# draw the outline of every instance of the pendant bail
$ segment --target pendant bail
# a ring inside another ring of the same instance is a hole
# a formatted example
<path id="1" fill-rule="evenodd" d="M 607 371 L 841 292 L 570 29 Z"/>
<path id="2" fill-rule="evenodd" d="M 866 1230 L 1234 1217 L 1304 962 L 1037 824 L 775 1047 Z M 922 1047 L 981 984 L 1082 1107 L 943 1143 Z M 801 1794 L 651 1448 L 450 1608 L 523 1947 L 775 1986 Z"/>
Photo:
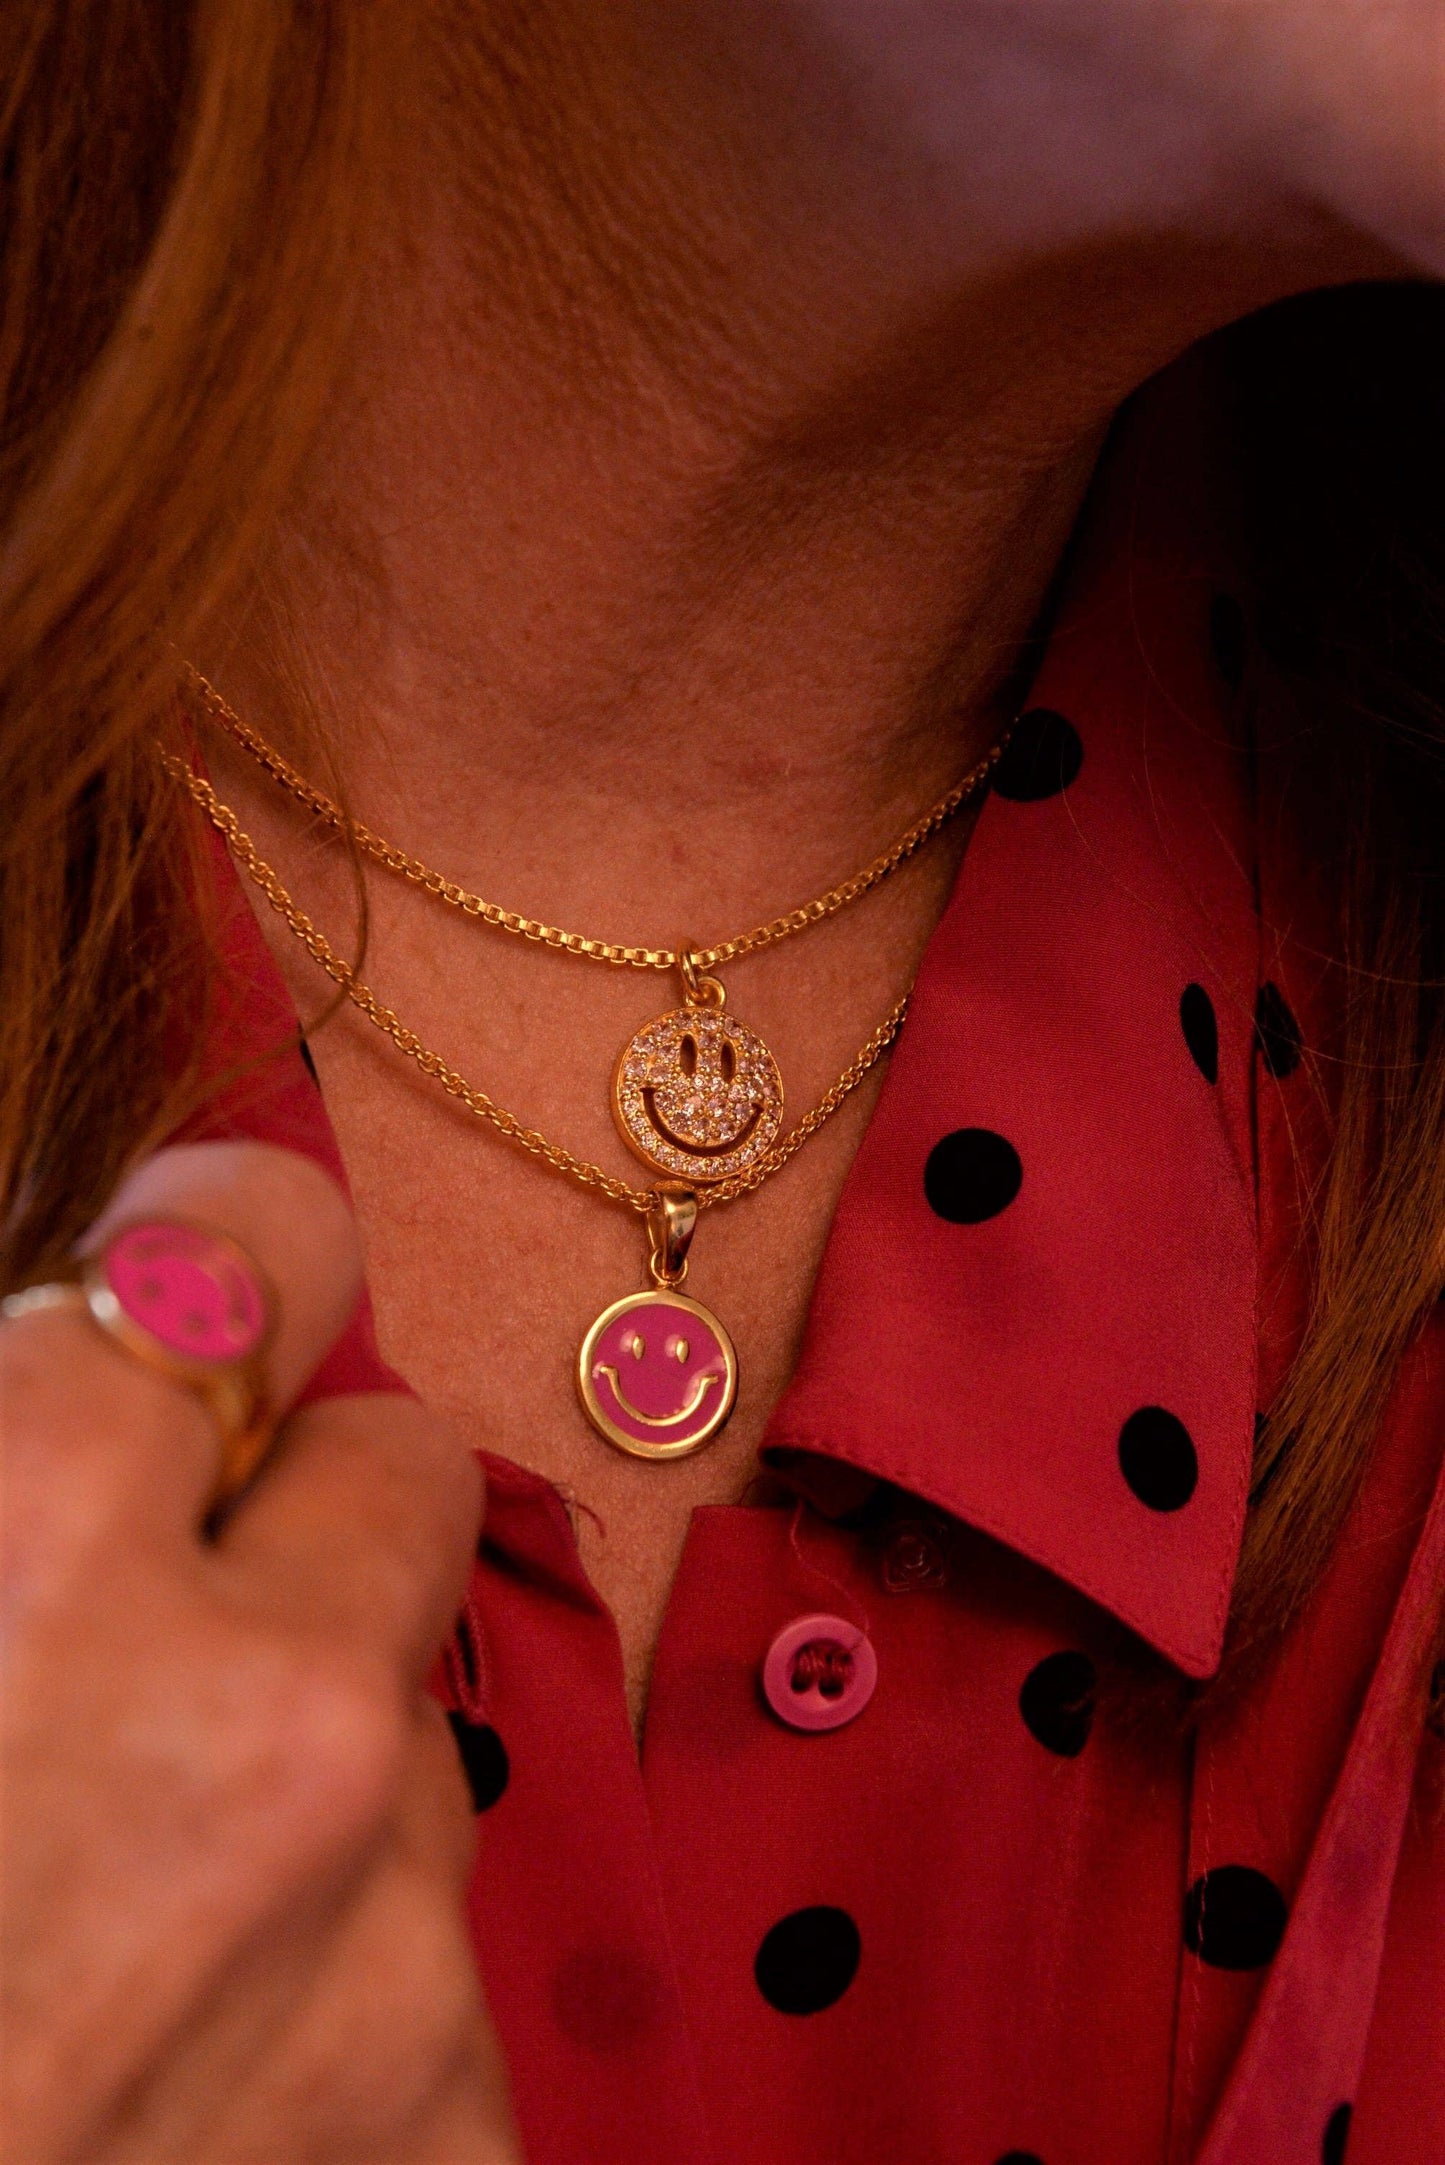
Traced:
<path id="1" fill-rule="evenodd" d="M 677 966 L 682 983 L 685 1004 L 690 1007 L 721 1012 L 726 1005 L 726 990 L 719 978 L 701 972 L 698 966 L 699 951 L 694 942 L 682 941 L 676 951 Z"/>
<path id="2" fill-rule="evenodd" d="M 653 1201 L 647 1215 L 650 1251 L 649 1268 L 654 1284 L 660 1289 L 677 1288 L 686 1276 L 688 1251 L 696 1224 L 698 1205 L 695 1191 L 679 1183 L 662 1183 L 652 1190 Z"/>

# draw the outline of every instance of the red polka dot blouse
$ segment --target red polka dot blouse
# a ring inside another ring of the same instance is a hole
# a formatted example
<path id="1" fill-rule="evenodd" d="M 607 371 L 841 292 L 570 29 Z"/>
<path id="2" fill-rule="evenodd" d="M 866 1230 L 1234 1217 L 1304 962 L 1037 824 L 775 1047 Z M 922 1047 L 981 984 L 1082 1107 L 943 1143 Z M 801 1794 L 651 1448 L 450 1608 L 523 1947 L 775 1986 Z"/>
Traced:
<path id="1" fill-rule="evenodd" d="M 1190 392 L 1170 385 L 1142 402 L 1108 458 L 1038 672 L 923 966 L 909 1019 L 835 1217 L 798 1366 L 763 1445 L 791 1500 L 696 1513 L 660 1642 L 640 1758 L 628 1724 L 615 1628 L 581 1568 L 566 1508 L 546 1480 L 494 1458 L 485 1536 L 456 1636 L 438 1672 L 479 1819 L 471 1914 L 484 1987 L 508 2054 L 527 2155 L 539 2165 L 1410 2165 L 1445 2159 L 1445 1745 L 1425 1722 L 1428 1621 L 1445 1582 L 1445 1337 L 1432 1327 L 1408 1357 L 1362 1491 L 1309 1611 L 1243 1692 L 1182 1716 L 1220 1661 L 1257 1428 L 1298 1339 L 1308 1288 L 1299 1209 L 1327 1135 L 1327 1085 L 1311 1053 L 1331 1029 L 1326 895 L 1296 823 L 1301 751 L 1269 741 L 1267 679 L 1220 535 Z M 268 1134 L 340 1166 L 319 1093 L 293 1053 L 210 1123 Z M 236 1026 L 253 1045 L 294 1036 L 295 1016 L 238 895 L 250 990 Z M 394 1388 L 362 1314 L 314 1389 Z"/>

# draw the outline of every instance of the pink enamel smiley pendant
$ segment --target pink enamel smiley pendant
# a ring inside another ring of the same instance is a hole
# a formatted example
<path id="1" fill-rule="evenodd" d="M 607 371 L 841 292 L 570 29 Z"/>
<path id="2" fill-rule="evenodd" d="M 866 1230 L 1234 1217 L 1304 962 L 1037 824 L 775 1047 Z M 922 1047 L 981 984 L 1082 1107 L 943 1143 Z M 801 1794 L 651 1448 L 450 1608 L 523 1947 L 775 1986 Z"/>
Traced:
<path id="1" fill-rule="evenodd" d="M 577 1380 L 582 1405 L 591 1423 L 608 1442 L 632 1456 L 657 1461 L 685 1457 L 708 1443 L 720 1430 L 734 1407 L 738 1375 L 735 1351 L 723 1324 L 703 1305 L 679 1291 L 697 1212 L 696 1195 L 686 1187 L 659 1187 L 648 1220 L 653 1288 L 615 1300 L 592 1323 L 579 1350 Z"/>
<path id="2" fill-rule="evenodd" d="M 578 1376 L 582 1402 L 594 1426 L 610 1443 L 632 1455 L 656 1461 L 683 1457 L 702 1447 L 719 1431 L 733 1408 L 738 1370 L 733 1346 L 721 1324 L 703 1305 L 673 1290 L 655 1289 L 625 1297 L 606 1308 L 588 1331 L 580 1350 Z"/>

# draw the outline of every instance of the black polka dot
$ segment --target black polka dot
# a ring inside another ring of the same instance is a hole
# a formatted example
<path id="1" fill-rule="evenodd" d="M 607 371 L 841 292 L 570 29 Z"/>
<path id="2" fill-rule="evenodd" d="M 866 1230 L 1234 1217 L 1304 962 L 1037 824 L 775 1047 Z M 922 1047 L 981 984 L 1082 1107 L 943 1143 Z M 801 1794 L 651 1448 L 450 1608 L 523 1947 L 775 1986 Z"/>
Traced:
<path id="1" fill-rule="evenodd" d="M 1244 676 L 1248 644 L 1248 632 L 1243 608 L 1232 595 L 1221 594 L 1216 596 L 1211 606 L 1209 624 L 1209 638 L 1214 661 L 1221 675 L 1232 688 L 1238 689 Z"/>
<path id="2" fill-rule="evenodd" d="M 1043 1658 L 1028 1674 L 1020 1691 L 1019 1706 L 1025 1725 L 1041 1745 L 1058 1756 L 1075 1757 L 1083 1750 L 1091 1728 L 1097 1676 L 1093 1662 L 1081 1651 L 1063 1650 Z"/>
<path id="3" fill-rule="evenodd" d="M 999 796 L 1014 802 L 1033 802 L 1048 798 L 1069 787 L 1080 772 L 1084 751 L 1077 730 L 1063 715 L 1042 707 L 1029 710 L 1018 719 L 992 774 L 992 787 Z"/>
<path id="4" fill-rule="evenodd" d="M 1120 1468 L 1132 1492 L 1149 1508 L 1162 1512 L 1177 1510 L 1189 1501 L 1197 1484 L 1198 1462 L 1194 1444 L 1183 1422 L 1163 1408 L 1148 1405 L 1131 1415 L 1121 1429 L 1118 1448 Z"/>
<path id="5" fill-rule="evenodd" d="M 1287 1912 L 1284 1898 L 1271 1880 L 1250 1866 L 1226 1865 L 1207 1871 L 1187 1892 L 1184 1914 L 1184 1936 L 1187 1947 L 1205 1963 L 1217 1968 L 1240 1971 L 1259 1968 L 1271 1960 L 1285 1931 Z"/>
<path id="6" fill-rule="evenodd" d="M 486 1811 L 498 1801 L 507 1788 L 510 1772 L 509 1756 L 497 1731 L 489 1725 L 471 1724 L 461 1713 L 453 1712 L 448 1716 L 471 1792 L 474 1809 L 479 1813 Z"/>
<path id="7" fill-rule="evenodd" d="M 1218 1028 L 1215 1010 L 1209 995 L 1200 984 L 1192 982 L 1185 987 L 1180 1000 L 1180 1020 L 1186 1044 L 1197 1067 L 1210 1084 L 1216 1084 L 1218 1077 Z"/>
<path id="8" fill-rule="evenodd" d="M 754 1973 L 759 1990 L 771 2006 L 787 2015 L 814 2014 L 834 2004 L 847 1991 L 857 1971 L 862 1946 L 857 1926 L 847 1912 L 832 1906 L 813 1906 L 793 1912 L 770 1929 L 755 1958 Z"/>
<path id="9" fill-rule="evenodd" d="M 1017 1197 L 1024 1173 L 1017 1151 L 1004 1137 L 984 1128 L 965 1128 L 946 1135 L 930 1152 L 924 1171 L 924 1192 L 931 1209 L 943 1219 L 956 1224 L 977 1224 L 997 1215 Z"/>
<path id="10" fill-rule="evenodd" d="M 1352 2112 L 1351 2103 L 1341 2102 L 1331 2113 L 1324 2129 L 1321 2148 L 1321 2165 L 1344 2165 Z"/>
<path id="11" fill-rule="evenodd" d="M 1011 2150 L 996 2160 L 996 2165 L 1042 2165 L 1042 2161 L 1036 2153 L 1019 2150 Z"/>
<path id="12" fill-rule="evenodd" d="M 302 1036 L 299 1040 L 299 1048 L 300 1056 L 313 1082 L 319 1087 L 319 1079 L 313 1055 L 306 1037 Z"/>
<path id="13" fill-rule="evenodd" d="M 1301 1056 L 1302 1038 L 1298 1023 L 1279 988 L 1272 983 L 1267 983 L 1259 989 L 1256 1006 L 1256 1046 L 1269 1073 L 1279 1079 L 1287 1078 L 1298 1067 Z"/>

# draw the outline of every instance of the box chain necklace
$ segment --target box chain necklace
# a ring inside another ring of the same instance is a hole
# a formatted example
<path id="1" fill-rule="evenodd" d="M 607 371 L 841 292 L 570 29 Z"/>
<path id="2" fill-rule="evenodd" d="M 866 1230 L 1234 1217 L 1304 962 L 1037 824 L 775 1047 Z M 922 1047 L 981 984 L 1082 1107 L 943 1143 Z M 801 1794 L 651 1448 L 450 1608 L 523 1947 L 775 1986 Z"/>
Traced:
<path id="1" fill-rule="evenodd" d="M 811 902 L 713 947 L 644 948 L 591 939 L 505 909 L 470 892 L 352 819 L 227 704 L 215 687 L 188 665 L 186 678 L 207 712 L 268 775 L 313 815 L 391 872 L 482 924 L 573 956 L 623 968 L 677 973 L 682 1004 L 642 1025 L 621 1050 L 610 1085 L 613 1116 L 624 1143 L 660 1180 L 638 1188 L 545 1138 L 464 1078 L 384 1004 L 299 906 L 203 774 L 163 747 L 161 761 L 220 833 L 233 857 L 311 957 L 362 1014 L 465 1109 L 554 1170 L 645 1217 L 650 1287 L 612 1302 L 592 1323 L 579 1348 L 575 1377 L 586 1417 L 608 1442 L 639 1459 L 671 1460 L 698 1450 L 721 1430 L 737 1398 L 738 1366 L 731 1338 L 715 1314 L 681 1291 L 698 1212 L 755 1191 L 823 1126 L 899 1035 L 909 1000 L 905 993 L 818 1103 L 781 1137 L 784 1091 L 777 1063 L 762 1040 L 728 1013 L 718 969 L 825 920 L 885 880 L 943 828 L 986 782 L 1008 742 L 1008 732 L 880 856 Z"/>

